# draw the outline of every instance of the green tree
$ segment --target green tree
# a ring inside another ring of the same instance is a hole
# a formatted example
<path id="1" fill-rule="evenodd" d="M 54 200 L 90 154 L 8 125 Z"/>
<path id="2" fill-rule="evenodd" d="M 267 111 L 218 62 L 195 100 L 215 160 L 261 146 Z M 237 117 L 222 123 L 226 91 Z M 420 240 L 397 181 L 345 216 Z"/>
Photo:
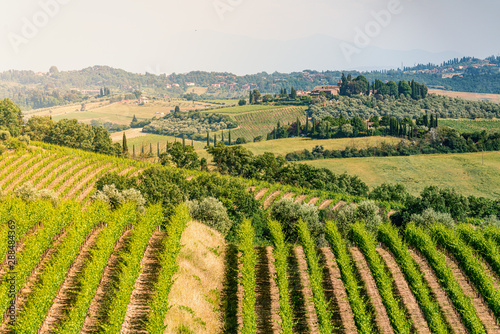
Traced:
<path id="1" fill-rule="evenodd" d="M 412 90 L 409 84 L 405 81 L 400 81 L 398 85 L 398 89 L 399 95 L 410 96 L 411 96 Z"/>
<path id="2" fill-rule="evenodd" d="M 54 126 L 54 121 L 47 116 L 32 116 L 28 121 L 24 129 L 24 133 L 29 136 L 31 140 L 38 141 L 46 141 L 49 134 Z"/>
<path id="3" fill-rule="evenodd" d="M 128 147 L 127 140 L 125 132 L 123 133 L 122 146 L 123 150 L 123 154 L 126 155 L 128 154 Z"/>
<path id="4" fill-rule="evenodd" d="M 169 165 L 172 161 L 176 166 L 177 168 L 196 169 L 200 166 L 200 162 L 196 153 L 193 146 L 184 146 L 178 142 L 174 142 L 168 150 L 160 155 L 160 161 L 162 165 Z"/>
<path id="5" fill-rule="evenodd" d="M 247 104 L 246 100 L 244 99 L 240 99 L 238 103 L 240 105 L 238 106 L 243 106 Z"/>
<path id="6" fill-rule="evenodd" d="M 19 136 L 23 124 L 22 115 L 21 109 L 16 105 L 9 99 L 5 99 L 2 101 L 0 101 L 0 130 L 6 130 L 10 132 L 12 136 Z"/>

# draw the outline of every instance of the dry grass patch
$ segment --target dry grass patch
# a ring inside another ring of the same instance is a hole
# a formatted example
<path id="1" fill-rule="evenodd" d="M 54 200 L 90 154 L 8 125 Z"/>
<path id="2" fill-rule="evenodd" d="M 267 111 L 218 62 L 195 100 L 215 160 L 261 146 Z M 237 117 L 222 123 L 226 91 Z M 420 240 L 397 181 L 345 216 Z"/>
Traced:
<path id="1" fill-rule="evenodd" d="M 222 235 L 203 224 L 191 220 L 182 236 L 181 242 L 183 246 L 178 258 L 179 271 L 175 276 L 175 282 L 169 295 L 170 309 L 167 314 L 165 321 L 167 325 L 166 333 L 176 334 L 181 333 L 220 333 L 222 328 L 220 304 L 220 296 L 223 286 L 225 270 L 224 266 L 225 252 L 225 241 Z"/>

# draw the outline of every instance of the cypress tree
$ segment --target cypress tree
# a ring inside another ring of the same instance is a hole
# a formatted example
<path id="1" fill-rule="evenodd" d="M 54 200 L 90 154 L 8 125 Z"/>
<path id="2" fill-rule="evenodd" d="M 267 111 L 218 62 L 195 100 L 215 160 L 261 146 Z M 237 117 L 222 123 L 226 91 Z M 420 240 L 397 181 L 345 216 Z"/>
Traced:
<path id="1" fill-rule="evenodd" d="M 423 118 L 423 120 L 424 126 L 429 127 L 429 121 L 428 114 L 426 113 Z"/>
<path id="2" fill-rule="evenodd" d="M 133 145 L 133 158 L 135 158 L 135 145 Z"/>
<path id="3" fill-rule="evenodd" d="M 142 143 L 141 146 L 141 154 L 144 154 L 144 143 Z"/>
<path id="4" fill-rule="evenodd" d="M 298 117 L 297 116 L 296 125 L 296 136 L 299 137 L 300 135 L 300 121 Z"/>
<path id="5" fill-rule="evenodd" d="M 166 147 L 166 151 L 170 150 L 169 149 L 169 142 L 167 141 Z"/>
<path id="6" fill-rule="evenodd" d="M 207 147 L 211 146 L 210 145 L 210 141 L 209 132 L 207 132 Z"/>
<path id="7" fill-rule="evenodd" d="M 194 140 L 192 138 L 191 146 L 194 148 Z"/>
<path id="8" fill-rule="evenodd" d="M 437 128 L 438 126 L 438 118 L 436 114 L 435 121 L 435 126 L 433 127 Z"/>
<path id="9" fill-rule="evenodd" d="M 216 146 L 217 142 L 216 134 L 214 134 L 214 148 Z"/>
<path id="10" fill-rule="evenodd" d="M 306 136 L 309 132 L 309 118 L 310 117 L 306 116 L 306 121 L 305 128 Z"/>
<path id="11" fill-rule="evenodd" d="M 185 136 L 183 133 L 182 138 L 182 145 L 184 149 L 185 147 Z"/>
<path id="12" fill-rule="evenodd" d="M 232 143 L 231 140 L 231 132 L 229 129 L 228 140 L 228 144 L 230 147 Z"/>
<path id="13" fill-rule="evenodd" d="M 122 143 L 123 153 L 126 154 L 128 153 L 128 147 L 127 140 L 125 132 L 123 134 L 123 138 Z"/>
<path id="14" fill-rule="evenodd" d="M 224 143 L 224 133 L 222 130 L 221 139 L 222 143 Z"/>
<path id="15" fill-rule="evenodd" d="M 430 126 L 428 127 L 433 128 L 434 126 L 434 114 L 431 114 L 430 119 Z"/>

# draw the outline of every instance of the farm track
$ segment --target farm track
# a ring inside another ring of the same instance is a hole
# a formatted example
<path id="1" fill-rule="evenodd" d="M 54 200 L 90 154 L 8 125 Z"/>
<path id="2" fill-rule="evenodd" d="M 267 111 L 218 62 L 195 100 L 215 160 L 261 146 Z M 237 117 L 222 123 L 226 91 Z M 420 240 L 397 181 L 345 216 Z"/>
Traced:
<path id="1" fill-rule="evenodd" d="M 500 333 L 500 327 L 495 317 L 489 308 L 485 300 L 478 292 L 472 284 L 456 262 L 452 255 L 445 252 L 442 252 L 445 256 L 447 264 L 452 271 L 454 275 L 458 281 L 464 293 L 467 297 L 471 299 L 473 305 L 479 318 L 485 327 L 488 333 Z"/>
<path id="2" fill-rule="evenodd" d="M 449 327 L 453 329 L 454 333 L 459 334 L 467 334 L 468 332 L 459 315 L 443 287 L 440 285 L 439 280 L 432 269 L 427 262 L 424 256 L 418 251 L 410 249 L 409 251 L 413 259 L 419 267 L 425 281 L 428 285 L 436 299 L 439 306 Z"/>
<path id="3" fill-rule="evenodd" d="M 84 270 L 88 260 L 90 259 L 90 250 L 94 245 L 105 225 L 102 224 L 92 230 L 81 247 L 79 253 L 75 259 L 66 275 L 65 279 L 58 291 L 53 304 L 49 310 L 47 317 L 42 324 L 39 333 L 54 333 L 57 326 L 62 322 L 74 303 L 79 291 L 79 277 Z"/>
<path id="4" fill-rule="evenodd" d="M 338 201 L 333 207 L 332 209 L 337 211 L 341 209 L 346 205 L 348 204 L 344 201 Z"/>
<path id="5" fill-rule="evenodd" d="M 309 333 L 315 334 L 319 334 L 318 320 L 313 301 L 313 293 L 311 289 L 308 272 L 308 268 L 306 258 L 302 247 L 295 247 L 293 251 L 297 261 L 299 271 L 300 280 L 302 283 L 302 294 L 304 297 L 305 307 L 306 315 L 305 313 L 307 324 L 309 329 Z"/>
<path id="6" fill-rule="evenodd" d="M 257 328 L 257 333 L 262 334 L 278 334 L 280 330 L 277 325 L 280 319 L 278 314 L 279 306 L 279 291 L 274 279 L 275 277 L 272 249 L 271 247 L 257 247 L 256 249 L 258 260 L 256 267 L 256 304 Z"/>
<path id="7" fill-rule="evenodd" d="M 324 278 L 325 276 L 324 288 L 326 296 L 330 298 L 330 303 L 335 303 L 337 312 L 333 315 L 339 317 L 340 323 L 335 323 L 336 327 L 340 327 L 337 332 L 349 334 L 356 334 L 358 331 L 355 322 L 352 309 L 350 305 L 347 293 L 341 278 L 341 274 L 336 262 L 334 255 L 330 248 L 327 247 L 319 249 L 324 263 Z"/>
<path id="8" fill-rule="evenodd" d="M 149 304 L 154 294 L 154 287 L 157 282 L 160 269 L 160 264 L 158 255 L 163 251 L 163 240 L 167 237 L 166 233 L 155 230 L 150 239 L 149 243 L 141 260 L 141 271 L 135 283 L 133 293 L 132 291 L 130 302 L 127 308 L 124 322 L 121 329 L 121 334 L 146 334 L 145 323 L 147 321 L 149 310 Z"/>
<path id="9" fill-rule="evenodd" d="M 67 230 L 63 229 L 62 231 L 55 235 L 52 239 L 52 243 L 44 252 L 41 256 L 38 264 L 34 267 L 26 281 L 23 286 L 18 292 L 15 299 L 15 310 L 22 310 L 29 296 L 38 283 L 39 283 L 41 274 L 43 273 L 48 263 L 57 253 L 57 248 L 64 240 L 67 235 Z M 11 330 L 8 329 L 7 324 L 9 319 L 7 311 L 4 315 L 2 326 L 0 329 L 0 333 L 11 333 Z"/>
<path id="10" fill-rule="evenodd" d="M 423 333 L 430 334 L 431 331 L 415 297 L 410 288 L 403 273 L 391 253 L 387 250 L 383 248 L 377 248 L 377 251 L 382 258 L 392 277 L 396 289 L 403 302 L 404 305 L 411 319 L 413 327 L 417 333 Z"/>
<path id="11" fill-rule="evenodd" d="M 120 253 L 126 249 L 127 245 L 127 241 L 132 235 L 132 230 L 128 227 L 123 233 L 116 243 L 113 251 L 109 259 L 105 269 L 93 300 L 92 301 L 90 306 L 81 333 L 95 333 L 101 331 L 101 324 L 106 322 L 109 300 L 115 292 L 113 285 L 114 282 L 119 270 L 120 257 Z"/>
<path id="12" fill-rule="evenodd" d="M 41 160 L 33 165 L 30 170 L 26 170 L 16 177 L 5 190 L 6 192 L 10 192 L 14 190 L 17 185 L 28 175 L 33 171 L 37 171 L 39 167 L 43 165 L 50 157 L 46 157 Z"/>
<path id="13" fill-rule="evenodd" d="M 394 333 L 393 329 L 391 326 L 389 318 L 378 289 L 367 262 L 363 254 L 357 247 L 350 248 L 350 249 L 350 250 L 354 263 L 357 269 L 366 288 L 367 293 L 374 307 L 375 313 L 375 321 L 380 333 Z"/>

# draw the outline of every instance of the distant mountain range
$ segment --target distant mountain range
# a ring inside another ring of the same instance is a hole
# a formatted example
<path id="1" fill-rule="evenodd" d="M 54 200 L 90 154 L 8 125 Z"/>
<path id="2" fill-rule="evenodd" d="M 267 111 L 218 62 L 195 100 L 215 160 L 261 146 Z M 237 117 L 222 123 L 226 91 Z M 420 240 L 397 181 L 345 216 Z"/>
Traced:
<path id="1" fill-rule="evenodd" d="M 382 49 L 374 46 L 358 49 L 359 53 L 354 54 L 348 59 L 340 47 L 349 48 L 346 42 L 324 35 L 315 35 L 310 37 L 284 41 L 274 40 L 257 39 L 209 31 L 193 31 L 170 36 L 166 42 L 154 47 L 154 52 L 149 53 L 149 67 L 153 72 L 170 73 L 175 72 L 182 73 L 195 70 L 239 73 L 280 72 L 288 73 L 309 69 L 321 71 L 332 70 L 359 70 L 364 71 L 399 68 L 402 64 L 407 67 L 419 63 L 440 63 L 446 60 L 463 56 L 455 52 L 448 52 L 434 53 L 422 50 L 413 50 L 403 51 Z M 171 48 L 175 45 L 182 45 L 182 49 Z M 356 47 L 353 41 L 351 47 Z M 187 45 L 184 41 L 191 41 Z M 215 44 L 218 48 L 214 49 Z"/>

